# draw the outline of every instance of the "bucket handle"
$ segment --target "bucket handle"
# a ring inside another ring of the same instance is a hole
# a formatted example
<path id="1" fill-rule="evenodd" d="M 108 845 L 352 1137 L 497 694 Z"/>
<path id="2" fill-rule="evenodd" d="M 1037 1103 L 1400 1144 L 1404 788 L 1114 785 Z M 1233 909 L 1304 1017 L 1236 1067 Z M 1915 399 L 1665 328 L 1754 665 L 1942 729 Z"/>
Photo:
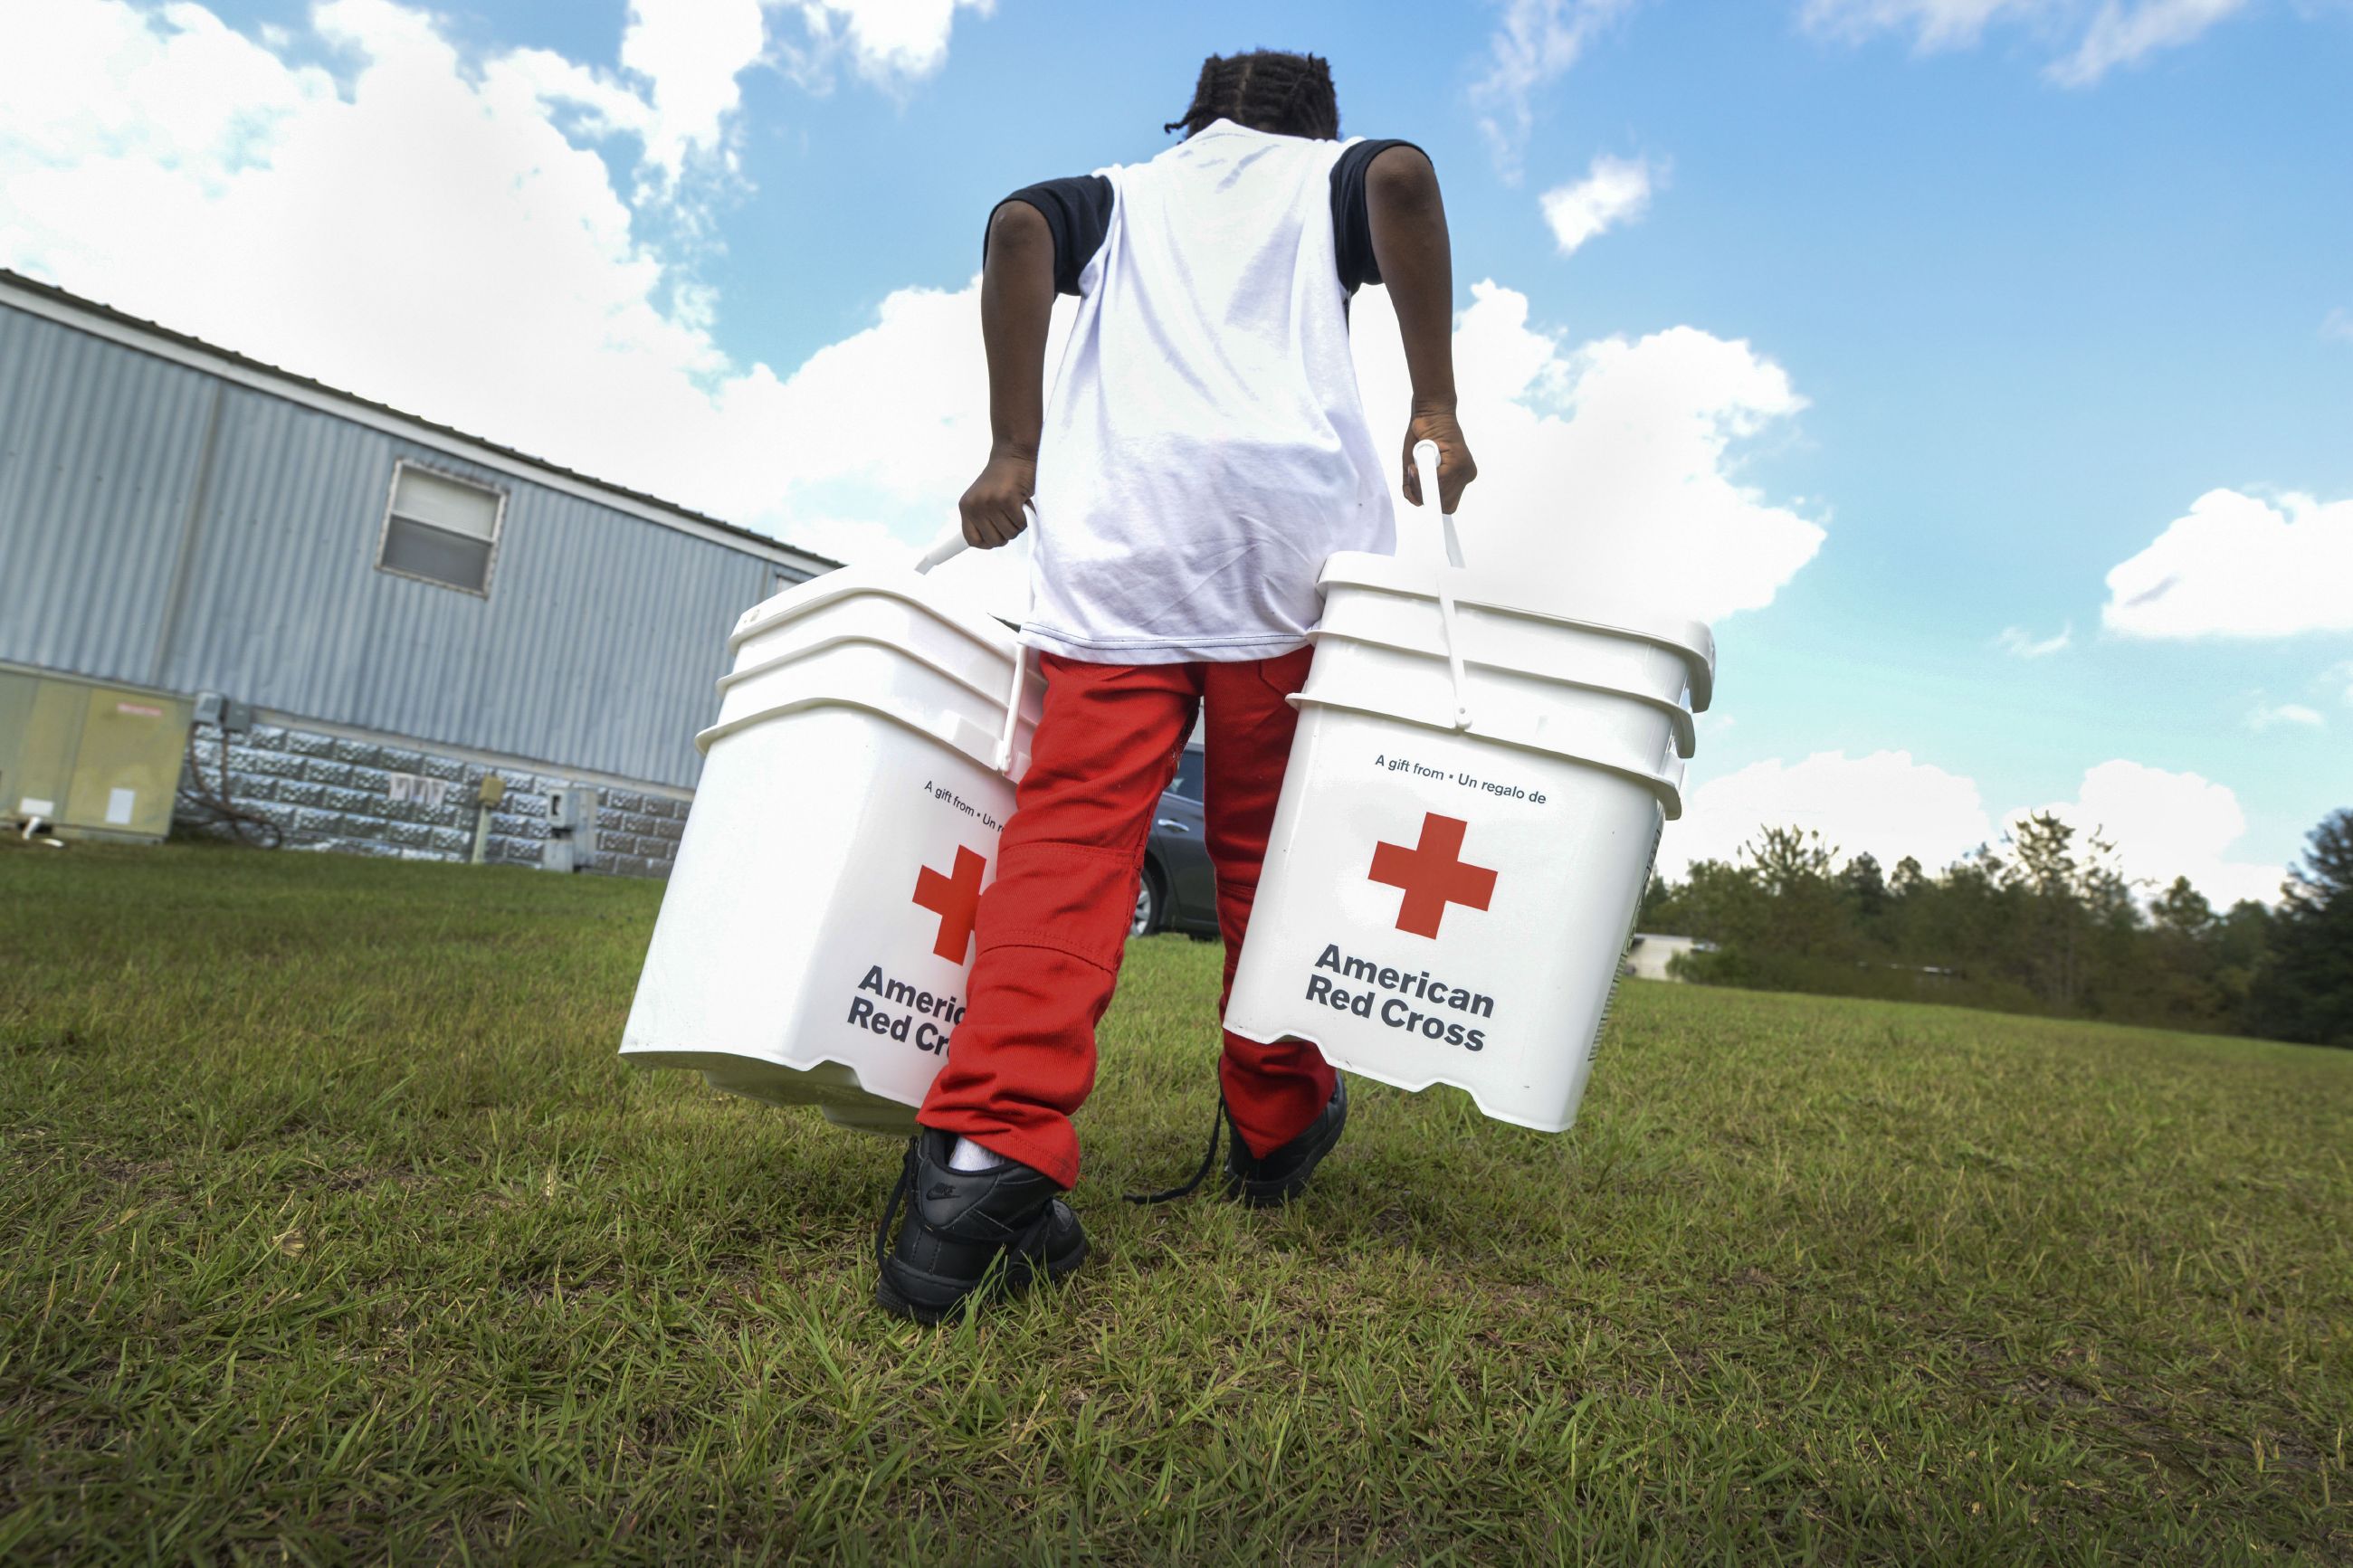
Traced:
<path id="1" fill-rule="evenodd" d="M 959 522 L 941 535 L 924 552 L 913 568 L 916 574 L 924 574 L 962 552 L 967 546 Z"/>
<path id="2" fill-rule="evenodd" d="M 1029 676 L 1029 646 L 1017 641 L 1010 691 L 1006 701 L 1006 717 L 995 756 L 995 770 L 1010 777 L 1018 729 Z M 919 574 L 925 574 L 967 549 L 960 522 L 951 525 L 923 554 L 913 569 Z"/>
<path id="3" fill-rule="evenodd" d="M 1462 568 L 1465 564 L 1453 513 L 1438 513 L 1439 499 L 1438 471 L 1440 453 L 1436 442 L 1425 439 L 1416 444 L 1412 454 L 1425 508 L 1438 518 L 1436 531 L 1438 536 L 1430 551 L 1433 564 Z"/>
<path id="4" fill-rule="evenodd" d="M 1460 646 L 1455 599 L 1447 568 L 1461 569 L 1464 564 L 1452 513 L 1440 513 L 1440 499 L 1439 485 L 1440 448 L 1433 440 L 1417 442 L 1412 454 L 1424 507 L 1434 515 L 1432 564 L 1437 568 L 1438 597 L 1443 638 L 1452 686 L 1453 702 L 1452 726 L 1458 732 L 1471 729 L 1472 719 L 1468 701 L 1467 677 Z"/>
<path id="5" fill-rule="evenodd" d="M 925 574 L 964 552 L 968 547 L 960 519 L 948 526 L 923 552 L 913 568 L 917 574 Z M 1023 508 L 1027 525 L 1034 530 L 1039 519 L 1034 500 L 1024 500 Z"/>
<path id="6" fill-rule="evenodd" d="M 1010 690 L 1006 700 L 1006 718 L 998 743 L 995 765 L 997 772 L 1010 778 L 1016 738 L 1028 681 L 1029 649 L 1027 645 L 1017 641 Z"/>

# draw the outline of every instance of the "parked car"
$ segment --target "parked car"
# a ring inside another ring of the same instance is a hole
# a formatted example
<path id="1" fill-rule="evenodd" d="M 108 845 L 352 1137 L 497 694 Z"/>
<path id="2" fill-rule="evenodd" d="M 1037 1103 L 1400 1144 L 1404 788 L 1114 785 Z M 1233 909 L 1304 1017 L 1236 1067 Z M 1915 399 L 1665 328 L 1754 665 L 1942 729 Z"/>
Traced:
<path id="1" fill-rule="evenodd" d="M 1203 942 L 1219 936 L 1214 870 L 1206 847 L 1202 800 L 1204 753 L 1199 745 L 1187 745 L 1181 754 L 1176 775 L 1159 801 L 1148 841 L 1131 931 L 1136 937 L 1167 930 L 1181 931 Z"/>

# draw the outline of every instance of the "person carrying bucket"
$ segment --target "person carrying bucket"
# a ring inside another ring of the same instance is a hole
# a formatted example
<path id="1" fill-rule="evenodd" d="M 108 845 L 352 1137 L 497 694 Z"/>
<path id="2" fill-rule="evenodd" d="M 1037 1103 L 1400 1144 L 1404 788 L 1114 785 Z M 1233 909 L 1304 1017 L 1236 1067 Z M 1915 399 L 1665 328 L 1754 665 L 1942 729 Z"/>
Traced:
<path id="1" fill-rule="evenodd" d="M 898 1315 L 937 1321 L 983 1288 L 1018 1288 L 1075 1269 L 1087 1250 L 1082 1225 L 1059 1195 L 1077 1182 L 1080 1147 L 1070 1119 L 1093 1084 L 1097 1023 L 1112 998 L 1155 808 L 1198 715 L 1206 736 L 1206 839 L 1214 862 L 1229 993 L 1273 818 L 1320 608 L 1317 573 L 1330 553 L 1394 548 L 1386 468 L 1361 405 L 1348 340 L 1348 299 L 1366 282 L 1388 287 L 1413 385 L 1401 471 L 1408 500 L 1424 505 L 1410 452 L 1434 441 L 1445 512 L 1477 472 L 1454 414 L 1450 241 L 1433 165 L 1409 142 L 1343 140 L 1329 66 L 1316 56 L 1259 50 L 1205 60 L 1176 146 L 1146 163 L 1025 187 L 997 205 L 987 226 L 981 309 L 990 384 L 993 447 L 959 506 L 967 544 L 995 549 L 1022 532 L 1034 505 L 1033 609 L 1021 638 L 1039 653 L 1047 694 L 993 881 L 979 899 L 965 1016 L 953 1032 L 878 1231 L 879 1303 Z M 1344 1129 L 1345 1086 L 1311 1043 L 1263 1045 L 1225 1033 L 1219 1071 L 1228 1194 L 1255 1205 L 1295 1198 Z M 1081 299 L 1050 406 L 1042 360 L 1056 293 Z"/>

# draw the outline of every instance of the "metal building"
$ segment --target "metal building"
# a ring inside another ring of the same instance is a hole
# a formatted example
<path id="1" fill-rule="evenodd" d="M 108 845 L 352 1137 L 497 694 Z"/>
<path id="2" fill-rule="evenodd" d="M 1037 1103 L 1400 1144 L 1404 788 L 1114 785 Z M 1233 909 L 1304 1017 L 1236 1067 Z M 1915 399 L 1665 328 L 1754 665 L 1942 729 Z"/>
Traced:
<path id="1" fill-rule="evenodd" d="M 195 786 L 275 824 L 289 844 L 432 858 L 484 858 L 643 874 L 666 872 L 698 772 L 691 734 L 712 714 L 727 632 L 744 608 L 836 563 L 230 353 L 15 274 L 0 270 L 0 820 L 47 815 L 73 830 L 134 837 L 165 820 L 129 772 L 27 792 L 63 728 L 102 753 L 154 717 L 185 742 L 186 773 L 174 772 L 179 823 L 227 830 Z"/>

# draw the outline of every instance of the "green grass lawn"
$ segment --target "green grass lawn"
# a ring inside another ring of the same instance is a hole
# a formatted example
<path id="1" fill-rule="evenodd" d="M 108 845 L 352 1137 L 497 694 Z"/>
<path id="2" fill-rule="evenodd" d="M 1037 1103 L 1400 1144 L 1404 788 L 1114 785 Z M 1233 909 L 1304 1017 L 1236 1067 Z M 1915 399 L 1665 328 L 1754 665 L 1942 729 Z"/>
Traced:
<path id="1" fill-rule="evenodd" d="M 1359 1087 L 1348 1137 L 1302 1205 L 1270 1215 L 1202 1200 L 1139 1211 L 1117 1197 L 1190 1170 L 1212 1111 L 1214 949 L 1169 937 L 1136 944 L 1105 1037 L 1078 1205 L 1096 1250 L 1070 1289 L 943 1331 L 900 1324 L 871 1308 L 871 1228 L 897 1147 L 617 1063 L 614 1052 L 660 889 L 602 879 L 227 850 L 0 849 L 0 1561 L 836 1558 L 929 1561 L 2147 1563 L 2353 1562 L 2352 1054 L 1887 1005 L 1641 984 L 1623 992 L 1578 1128 L 1552 1137 L 1482 1121 L 1461 1096 Z"/>

